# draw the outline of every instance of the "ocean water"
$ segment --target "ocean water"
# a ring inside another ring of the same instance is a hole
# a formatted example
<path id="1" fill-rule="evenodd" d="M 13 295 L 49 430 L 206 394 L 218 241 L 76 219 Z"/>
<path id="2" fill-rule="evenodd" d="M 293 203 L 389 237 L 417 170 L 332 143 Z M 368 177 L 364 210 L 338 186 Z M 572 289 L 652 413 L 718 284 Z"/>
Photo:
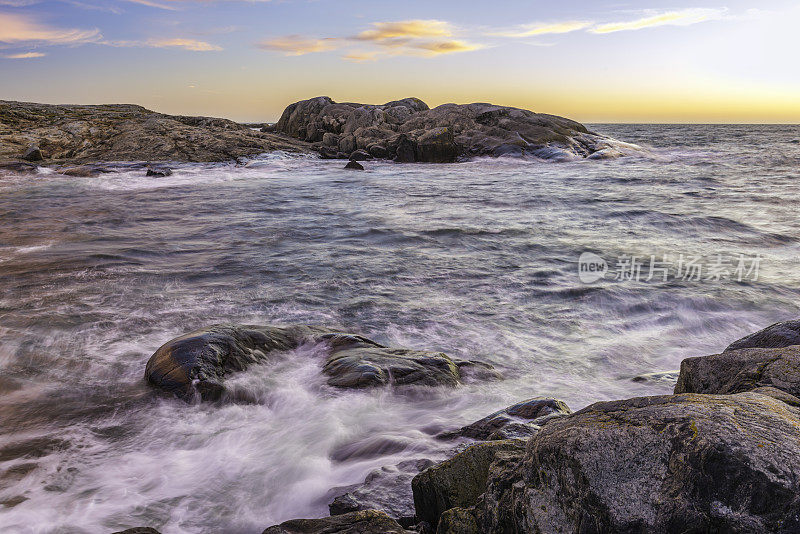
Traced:
<path id="1" fill-rule="evenodd" d="M 450 165 L 402 165 L 368 162 L 366 172 L 344 171 L 342 163 L 272 153 L 244 165 L 183 165 L 167 178 L 148 178 L 139 170 L 122 170 L 94 178 L 0 175 L 0 528 L 1 532 L 94 533 L 148 524 L 167 534 L 209 532 L 254 533 L 289 518 L 325 516 L 331 488 L 361 482 L 371 470 L 412 458 L 439 458 L 448 448 L 431 436 L 537 394 L 556 396 L 577 410 L 595 401 L 672 392 L 669 381 L 632 381 L 639 374 L 678 369 L 682 358 L 718 352 L 735 339 L 778 320 L 797 318 L 800 293 L 798 199 L 800 195 L 800 126 L 593 125 L 593 129 L 643 147 L 633 155 L 615 160 L 554 163 L 497 158 Z M 458 388 L 412 388 L 345 391 L 328 387 L 320 371 L 323 349 L 307 345 L 231 378 L 231 386 L 248 390 L 258 402 L 191 405 L 155 394 L 143 383 L 144 364 L 157 347 L 176 335 L 219 321 L 264 324 L 312 323 L 338 325 L 390 345 L 443 351 L 453 356 L 491 362 L 505 377 L 501 382 L 470 382 Z M 607 262 L 606 276 L 587 284 L 579 274 L 579 257 L 587 251 Z"/>

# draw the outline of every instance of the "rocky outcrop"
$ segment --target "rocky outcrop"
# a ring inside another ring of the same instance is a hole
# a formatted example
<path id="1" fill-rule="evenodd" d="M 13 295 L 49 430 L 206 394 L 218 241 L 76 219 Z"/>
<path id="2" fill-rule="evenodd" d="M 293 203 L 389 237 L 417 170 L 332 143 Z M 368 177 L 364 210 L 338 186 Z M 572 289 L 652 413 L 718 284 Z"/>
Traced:
<path id="1" fill-rule="evenodd" d="M 533 397 L 491 414 L 477 421 L 458 430 L 441 434 L 437 438 L 448 440 L 463 437 L 478 440 L 492 440 L 521 439 L 528 438 L 537 432 L 543 424 L 553 418 L 573 413 L 563 401 L 547 397 Z"/>
<path id="2" fill-rule="evenodd" d="M 383 512 L 372 510 L 361 511 L 319 519 L 295 519 L 267 528 L 262 534 L 412 534 Z"/>
<path id="3" fill-rule="evenodd" d="M 529 441 L 525 455 L 515 467 L 490 477 L 487 490 L 474 509 L 479 532 L 578 532 L 582 533 L 631 532 L 669 533 L 674 532 L 800 532 L 800 427 L 797 409 L 769 397 L 750 392 L 734 395 L 705 395 L 687 394 L 598 403 L 569 416 L 553 420 Z"/>
<path id="4" fill-rule="evenodd" d="M 800 346 L 789 346 L 784 348 L 752 348 L 727 351 L 720 354 L 685 359 L 681 365 L 681 371 L 675 389 L 675 393 L 691 393 L 730 394 L 767 388 L 771 388 L 782 391 L 794 397 L 800 397 Z"/>
<path id="5" fill-rule="evenodd" d="M 789 320 L 791 321 L 778 322 L 759 331 L 744 337 L 730 344 L 725 350 L 726 352 L 746 348 L 779 348 L 794 345 L 800 345 L 800 320 Z"/>
<path id="6" fill-rule="evenodd" d="M 386 385 L 454 386 L 460 383 L 463 369 L 479 368 L 487 371 L 492 368 L 488 364 L 450 359 L 445 353 L 386 347 L 358 334 L 343 333 L 336 329 L 303 325 L 284 326 L 215 325 L 176 338 L 164 344 L 150 357 L 145 370 L 145 379 L 154 386 L 185 399 L 219 400 L 225 391 L 224 377 L 231 372 L 242 371 L 252 364 L 267 361 L 275 352 L 293 349 L 306 342 L 324 344 L 329 351 L 322 369 L 332 387 L 357 388 Z"/>
<path id="7" fill-rule="evenodd" d="M 55 105 L 0 101 L 0 162 L 23 158 L 48 164 L 131 161 L 205 162 L 224 161 L 279 150 L 308 153 L 308 145 L 280 135 L 258 132 L 229 120 L 203 117 L 172 116 L 154 112 L 137 105 L 99 105 L 95 106 Z"/>
<path id="8" fill-rule="evenodd" d="M 413 479 L 412 488 L 417 519 L 435 527 L 439 522 L 440 515 L 452 508 L 467 508 L 476 504 L 478 497 L 485 492 L 490 468 L 499 456 L 518 455 L 524 450 L 525 441 L 521 440 L 506 440 L 474 444 L 448 460 L 424 470 Z"/>
<path id="9" fill-rule="evenodd" d="M 312 144 L 324 157 L 348 159 L 355 150 L 364 150 L 373 157 L 405 162 L 451 163 L 461 158 L 481 156 L 528 156 L 554 160 L 611 157 L 633 147 L 590 131 L 580 123 L 561 117 L 514 108 L 482 103 L 461 105 L 445 104 L 432 109 L 419 99 L 409 98 L 380 105 L 335 102 L 327 96 L 296 102 L 287 107 L 276 126 L 277 131 Z"/>

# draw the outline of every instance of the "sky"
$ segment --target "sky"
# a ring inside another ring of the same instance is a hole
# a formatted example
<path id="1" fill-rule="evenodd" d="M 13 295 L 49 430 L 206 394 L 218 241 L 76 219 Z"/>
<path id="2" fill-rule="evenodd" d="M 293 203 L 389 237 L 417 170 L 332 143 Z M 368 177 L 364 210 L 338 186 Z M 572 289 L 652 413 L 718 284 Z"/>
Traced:
<path id="1" fill-rule="evenodd" d="M 661 2 L 497 0 L 493 2 L 444 1 L 290 0 L 0 0 L 0 99 L 53 103 L 135 103 L 165 113 L 216 116 L 255 122 L 276 120 L 288 103 L 325 94 L 337 101 L 381 103 L 414 95 L 432 106 L 448 103 L 488 102 L 570 117 L 583 122 L 679 122 L 800 123 L 800 1 Z"/>

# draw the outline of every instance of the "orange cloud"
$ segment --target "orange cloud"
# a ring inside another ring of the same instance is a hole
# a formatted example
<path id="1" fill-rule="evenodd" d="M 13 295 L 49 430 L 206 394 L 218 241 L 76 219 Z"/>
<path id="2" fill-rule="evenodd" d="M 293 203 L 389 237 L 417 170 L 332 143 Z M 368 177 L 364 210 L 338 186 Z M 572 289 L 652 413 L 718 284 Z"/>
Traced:
<path id="1" fill-rule="evenodd" d="M 407 20 L 409 21 L 387 22 L 377 22 L 372 24 L 373 28 L 362 32 L 355 36 L 353 39 L 367 41 L 383 41 L 400 38 L 439 37 L 448 37 L 452 35 L 452 31 L 449 23 L 437 20 Z"/>

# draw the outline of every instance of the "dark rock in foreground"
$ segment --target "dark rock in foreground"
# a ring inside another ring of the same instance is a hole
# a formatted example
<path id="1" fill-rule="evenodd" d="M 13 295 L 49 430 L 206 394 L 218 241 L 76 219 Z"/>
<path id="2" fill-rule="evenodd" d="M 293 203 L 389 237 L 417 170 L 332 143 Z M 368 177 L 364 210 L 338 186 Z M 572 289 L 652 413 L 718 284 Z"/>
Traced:
<path id="1" fill-rule="evenodd" d="M 525 442 L 521 440 L 506 440 L 481 443 L 473 445 L 448 460 L 424 470 L 413 479 L 412 488 L 417 519 L 433 526 L 438 524 L 440 515 L 449 509 L 457 507 L 466 508 L 475 505 L 479 497 L 486 489 L 490 468 L 499 456 L 518 455 L 524 450 Z"/>
<path id="2" fill-rule="evenodd" d="M 534 434 L 550 419 L 572 413 L 568 406 L 562 401 L 553 398 L 543 397 L 533 397 L 496 412 L 456 431 L 439 434 L 440 439 L 454 439 L 460 437 L 464 437 L 477 440 L 492 440 L 521 439 L 528 438 Z"/>
<path id="3" fill-rule="evenodd" d="M 714 532 L 738 533 L 769 532 L 787 533 L 800 531 L 800 411 L 776 400 L 753 392 L 734 395 L 676 395 L 597 403 L 570 416 L 553 420 L 529 441 L 523 460 L 513 469 L 493 471 L 486 492 L 474 509 L 480 533 L 521 532 L 631 533 Z"/>
<path id="4" fill-rule="evenodd" d="M 6 101 L 0 101 L 0 161 L 17 159 L 23 157 L 55 163 L 80 162 L 146 161 L 203 162 L 226 161 L 276 150 L 307 153 L 309 149 L 306 144 L 279 135 L 259 132 L 225 119 L 201 117 L 174 116 L 157 113 L 135 105 L 52 105 Z M 25 152 L 33 143 L 38 152 Z"/>
<path id="5" fill-rule="evenodd" d="M 319 519 L 295 519 L 267 528 L 262 534 L 410 534 L 411 531 L 407 531 L 385 513 L 374 510 L 361 511 Z"/>
<path id="6" fill-rule="evenodd" d="M 198 396 L 203 400 L 219 400 L 225 391 L 223 382 L 226 374 L 243 370 L 255 363 L 267 361 L 273 352 L 293 349 L 304 343 L 324 343 L 330 352 L 321 371 L 329 377 L 328 383 L 334 387 L 355 388 L 388 385 L 456 386 L 463 377 L 459 367 L 472 368 L 478 363 L 454 360 L 443 353 L 386 347 L 360 335 L 343 333 L 331 328 L 300 325 L 283 327 L 236 325 L 216 325 L 175 338 L 161 346 L 148 361 L 144 376 L 150 384 L 189 401 Z M 487 363 L 480 366 L 491 368 Z"/>
<path id="7" fill-rule="evenodd" d="M 327 97 L 318 97 L 288 105 L 276 127 L 277 131 L 310 143 L 325 157 L 351 158 L 356 151 L 375 157 L 404 163 L 415 162 L 450 163 L 463 158 L 481 156 L 530 156 L 548 159 L 602 158 L 620 155 L 624 144 L 589 131 L 581 124 L 565 118 L 514 108 L 481 103 L 463 105 L 447 104 L 431 109 L 419 99 L 409 98 L 380 105 L 369 105 L 353 103 L 337 103 Z"/>
<path id="8" fill-rule="evenodd" d="M 779 348 L 794 345 L 800 345 L 800 320 L 790 320 L 792 321 L 778 322 L 759 331 L 744 337 L 730 344 L 724 352 L 746 348 Z"/>
<path id="9" fill-rule="evenodd" d="M 159 531 L 149 527 L 137 527 L 113 533 L 114 534 L 160 534 Z"/>
<path id="10" fill-rule="evenodd" d="M 782 391 L 794 397 L 800 397 L 800 346 L 790 346 L 783 348 L 751 348 L 727 351 L 720 354 L 685 359 L 682 363 L 680 375 L 674 393 L 732 394 L 764 388 L 771 388 Z"/>

